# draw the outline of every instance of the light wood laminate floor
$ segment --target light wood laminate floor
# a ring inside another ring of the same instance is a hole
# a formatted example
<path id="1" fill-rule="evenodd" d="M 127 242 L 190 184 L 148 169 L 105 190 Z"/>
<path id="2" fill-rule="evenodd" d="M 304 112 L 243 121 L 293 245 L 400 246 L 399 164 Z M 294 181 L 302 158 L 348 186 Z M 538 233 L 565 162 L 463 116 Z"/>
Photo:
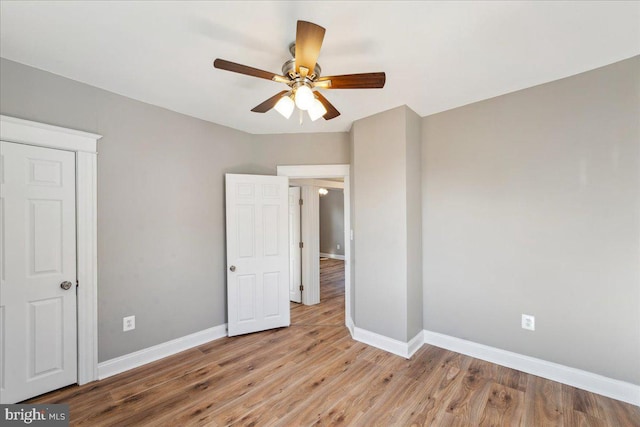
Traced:
<path id="1" fill-rule="evenodd" d="M 73 386 L 30 400 L 34 403 L 69 403 L 72 426 L 185 426 L 198 425 L 305 426 L 309 425 L 404 426 L 640 426 L 640 408 L 551 381 L 428 345 L 423 346 L 409 361 L 352 340 L 344 324 L 344 266 L 342 260 L 321 261 L 321 304 L 315 306 L 291 305 L 292 327 L 230 338 L 223 338 L 107 379 L 82 386 Z"/>

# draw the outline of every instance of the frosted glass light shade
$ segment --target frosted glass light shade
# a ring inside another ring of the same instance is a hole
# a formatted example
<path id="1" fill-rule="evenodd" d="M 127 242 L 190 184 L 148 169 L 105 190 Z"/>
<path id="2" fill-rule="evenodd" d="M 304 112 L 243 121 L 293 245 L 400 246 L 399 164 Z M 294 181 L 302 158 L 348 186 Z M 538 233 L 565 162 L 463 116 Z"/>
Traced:
<path id="1" fill-rule="evenodd" d="M 298 87 L 295 93 L 295 103 L 298 108 L 302 110 L 308 110 L 312 105 L 315 98 L 311 90 L 308 86 L 304 85 L 299 87 Z"/>
<path id="2" fill-rule="evenodd" d="M 326 108 L 324 106 L 318 99 L 314 99 L 314 100 L 311 106 L 308 110 L 308 113 L 311 120 L 314 121 L 325 115 L 327 112 Z"/>
<path id="3" fill-rule="evenodd" d="M 274 106 L 275 110 L 287 119 L 289 119 L 292 114 L 295 105 L 293 100 L 288 96 L 283 96 Z"/>

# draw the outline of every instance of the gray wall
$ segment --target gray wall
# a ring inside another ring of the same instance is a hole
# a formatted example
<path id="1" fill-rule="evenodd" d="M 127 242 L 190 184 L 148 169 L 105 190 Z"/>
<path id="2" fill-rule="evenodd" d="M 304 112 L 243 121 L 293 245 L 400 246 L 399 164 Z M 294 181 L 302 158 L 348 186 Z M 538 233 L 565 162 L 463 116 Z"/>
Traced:
<path id="1" fill-rule="evenodd" d="M 407 339 L 410 340 L 423 331 L 423 288 L 422 265 L 422 201 L 421 178 L 421 118 L 409 108 L 405 108 L 406 129 L 405 133 L 406 145 L 406 187 L 407 257 Z"/>
<path id="2" fill-rule="evenodd" d="M 98 238 L 99 360 L 103 361 L 225 323 L 226 319 L 224 205 L 224 172 L 274 174 L 277 164 L 349 163 L 349 135 L 345 133 L 302 135 L 252 135 L 189 117 L 133 100 L 26 66 L 2 59 L 0 63 L 0 113 L 7 115 L 97 133 L 104 136 L 98 144 Z M 136 330 L 122 333 L 122 316 L 136 315 Z"/>
<path id="3" fill-rule="evenodd" d="M 640 384 L 640 111 L 640 56 L 600 69 L 428 117 L 423 119 L 423 165 L 424 325 L 426 329 Z M 521 313 L 536 315 L 536 332 L 520 329 Z"/>
<path id="4" fill-rule="evenodd" d="M 319 228 L 320 252 L 323 253 L 338 255 L 344 255 L 344 197 L 343 190 L 337 189 L 328 189 L 328 194 L 319 197 Z M 336 248 L 339 244 L 340 249 Z"/>
<path id="5" fill-rule="evenodd" d="M 252 142 L 257 142 L 252 145 L 253 149 L 252 158 L 254 163 L 251 173 L 276 174 L 276 165 L 306 165 L 329 164 L 349 164 L 349 135 L 346 131 L 338 133 L 322 133 L 251 135 Z"/>
<path id="6" fill-rule="evenodd" d="M 406 156 L 404 137 L 405 129 L 405 115 L 404 106 L 355 121 L 352 129 L 354 140 L 355 186 L 353 211 L 356 255 L 355 270 L 355 300 L 356 308 L 355 323 L 357 327 L 401 341 L 406 341 L 406 250 L 406 178 L 405 174 Z"/>
<path id="7" fill-rule="evenodd" d="M 360 328 L 404 342 L 414 337 L 422 328 L 422 306 L 420 298 L 422 294 L 421 245 L 421 207 L 420 118 L 405 105 L 355 122 L 352 129 L 352 161 L 355 186 L 353 210 L 355 241 L 355 299 L 356 309 L 355 324 Z M 409 301 L 409 297 L 418 299 Z"/>
<path id="8" fill-rule="evenodd" d="M 350 299 L 350 309 L 351 319 L 346 319 L 349 324 L 355 324 L 356 312 L 356 298 L 355 294 L 356 284 L 355 277 L 356 255 L 356 251 L 354 235 L 355 225 L 355 194 L 356 190 L 355 169 L 355 157 L 354 152 L 355 148 L 354 129 L 352 127 L 349 133 L 349 157 L 350 161 L 349 178 L 349 196 L 350 216 L 349 233 L 350 239 L 348 243 L 350 246 L 350 286 L 351 290 L 349 295 Z M 347 288 L 345 292 L 350 292 Z"/>

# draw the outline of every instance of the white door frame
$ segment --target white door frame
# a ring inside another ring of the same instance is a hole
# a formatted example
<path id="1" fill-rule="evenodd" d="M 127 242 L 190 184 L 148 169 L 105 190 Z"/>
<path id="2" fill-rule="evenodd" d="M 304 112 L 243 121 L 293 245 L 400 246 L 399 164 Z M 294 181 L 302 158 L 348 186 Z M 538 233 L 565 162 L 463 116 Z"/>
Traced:
<path id="1" fill-rule="evenodd" d="M 353 320 L 351 316 L 351 272 L 350 211 L 350 165 L 346 164 L 339 164 L 337 165 L 303 165 L 277 166 L 277 175 L 287 176 L 291 179 L 316 178 L 343 178 L 344 182 L 344 205 L 345 273 L 345 322 L 353 336 Z M 306 275 L 310 270 L 309 266 L 305 265 L 306 257 L 303 257 L 303 263 L 302 267 L 303 275 L 303 283 L 307 283 L 311 282 Z M 304 295 L 307 290 L 306 287 L 303 291 L 303 302 L 304 300 Z"/>
<path id="2" fill-rule="evenodd" d="M 84 384 L 98 379 L 97 324 L 97 158 L 97 141 L 103 136 L 95 134 L 54 126 L 31 121 L 0 115 L 0 139 L 4 141 L 64 150 L 75 152 L 76 156 L 76 216 L 77 278 L 79 283 L 77 297 L 78 357 L 78 384 Z"/>
<path id="3" fill-rule="evenodd" d="M 289 247 L 290 283 L 289 298 L 291 302 L 302 303 L 302 291 L 300 290 L 301 278 L 301 248 L 298 246 L 301 241 L 301 208 L 299 204 L 301 197 L 301 187 L 292 185 L 290 180 L 288 192 L 289 202 Z M 291 197 L 295 197 L 294 201 Z"/>

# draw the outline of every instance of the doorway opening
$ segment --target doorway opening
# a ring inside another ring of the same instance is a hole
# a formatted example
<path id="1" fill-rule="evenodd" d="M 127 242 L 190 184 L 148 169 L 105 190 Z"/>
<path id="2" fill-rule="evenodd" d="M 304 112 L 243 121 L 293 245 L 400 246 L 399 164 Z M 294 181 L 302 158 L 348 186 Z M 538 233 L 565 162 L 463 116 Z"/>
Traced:
<path id="1" fill-rule="evenodd" d="M 320 272 L 323 267 L 320 260 L 319 211 L 319 196 L 318 189 L 327 187 L 332 182 L 336 188 L 342 187 L 343 205 L 343 247 L 344 255 L 340 255 L 343 259 L 325 257 L 334 262 L 325 262 L 325 271 L 334 270 L 331 275 L 335 278 L 335 269 L 341 270 L 344 283 L 344 323 L 353 334 L 353 323 L 351 315 L 352 301 L 352 287 L 350 273 L 351 236 L 350 227 L 350 196 L 349 165 L 302 165 L 300 166 L 278 166 L 277 171 L 278 176 L 288 176 L 291 181 L 295 180 L 296 184 L 305 183 L 301 188 L 303 202 L 302 207 L 302 239 L 304 247 L 302 255 L 302 304 L 307 305 L 318 304 L 322 300 Z"/>
<path id="2" fill-rule="evenodd" d="M 310 187 L 312 192 L 318 192 L 317 210 L 310 212 L 305 209 L 305 215 L 318 215 L 318 220 L 308 221 L 307 217 L 300 214 L 302 210 L 297 200 L 290 202 L 290 255 L 293 290 L 291 301 L 295 303 L 301 303 L 301 293 L 297 286 L 301 283 L 301 256 L 303 251 L 309 250 L 309 257 L 318 256 L 319 268 L 319 277 L 317 281 L 319 288 L 318 300 L 301 308 L 296 304 L 291 304 L 292 316 L 292 324 L 321 325 L 327 326 L 344 325 L 345 300 L 344 273 L 344 213 L 343 178 L 333 179 L 290 179 L 290 194 L 299 194 L 301 190 Z M 317 246 L 313 248 L 309 245 L 298 245 L 301 240 L 300 223 L 318 225 L 312 230 L 307 230 L 307 240 Z M 310 233 L 314 235 L 314 239 L 309 238 Z M 312 280 L 312 287 L 317 280 Z"/>
<path id="3" fill-rule="evenodd" d="M 345 292 L 344 281 L 345 277 L 344 272 L 344 249 L 345 245 L 344 220 L 344 210 L 343 179 L 323 180 L 324 186 L 319 189 L 319 222 L 320 274 L 320 303 L 322 307 L 322 317 L 320 321 L 330 324 L 345 324 L 344 317 L 344 304 Z"/>

